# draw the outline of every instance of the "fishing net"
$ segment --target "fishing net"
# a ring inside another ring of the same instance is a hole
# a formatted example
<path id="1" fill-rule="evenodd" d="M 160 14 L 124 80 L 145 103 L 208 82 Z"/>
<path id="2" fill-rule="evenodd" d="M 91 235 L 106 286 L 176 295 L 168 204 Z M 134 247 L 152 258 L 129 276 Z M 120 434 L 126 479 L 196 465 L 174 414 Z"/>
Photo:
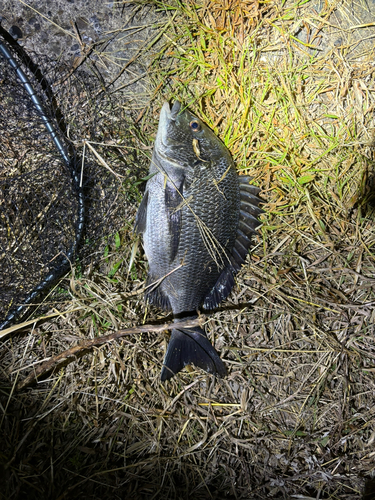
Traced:
<path id="1" fill-rule="evenodd" d="M 123 129 L 129 121 L 121 106 L 121 95 L 117 94 L 115 105 L 107 93 L 101 91 L 100 81 L 83 70 L 77 71 L 62 63 L 35 56 L 30 59 L 4 31 L 5 39 L 0 48 L 0 157 L 1 164 L 0 183 L 0 329 L 5 328 L 24 315 L 26 305 L 36 304 L 70 267 L 78 256 L 88 259 L 102 235 L 114 233 L 120 226 L 127 207 L 117 201 L 122 187 L 132 172 L 125 157 L 117 147 L 118 137 L 114 138 L 113 122 L 121 121 Z M 114 147 L 84 146 L 91 141 L 99 142 L 104 139 L 113 142 Z M 107 167 L 109 160 L 113 168 Z"/>

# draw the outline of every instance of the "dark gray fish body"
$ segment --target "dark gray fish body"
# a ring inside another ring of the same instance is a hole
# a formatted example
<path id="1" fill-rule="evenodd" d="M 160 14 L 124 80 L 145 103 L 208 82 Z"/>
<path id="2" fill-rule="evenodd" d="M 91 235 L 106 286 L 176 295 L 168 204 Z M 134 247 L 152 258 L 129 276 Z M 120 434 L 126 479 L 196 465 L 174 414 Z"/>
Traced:
<path id="1" fill-rule="evenodd" d="M 176 101 L 171 110 L 166 102 L 162 108 L 157 136 L 149 173 L 154 174 L 147 182 L 146 191 L 137 215 L 136 230 L 143 235 L 144 248 L 149 264 L 148 284 L 156 283 L 146 295 L 149 302 L 167 310 L 172 310 L 176 320 L 176 328 L 172 332 L 161 376 L 162 380 L 169 379 L 186 365 L 192 363 L 211 373 L 223 376 L 227 373 L 224 365 L 201 328 L 178 328 L 178 321 L 196 315 L 198 308 L 213 309 L 228 296 L 234 284 L 234 276 L 244 261 L 251 243 L 251 236 L 259 224 L 257 217 L 262 211 L 259 207 L 258 189 L 248 184 L 249 178 L 238 176 L 228 150 L 207 126 L 187 110 L 180 112 L 180 103 Z"/>

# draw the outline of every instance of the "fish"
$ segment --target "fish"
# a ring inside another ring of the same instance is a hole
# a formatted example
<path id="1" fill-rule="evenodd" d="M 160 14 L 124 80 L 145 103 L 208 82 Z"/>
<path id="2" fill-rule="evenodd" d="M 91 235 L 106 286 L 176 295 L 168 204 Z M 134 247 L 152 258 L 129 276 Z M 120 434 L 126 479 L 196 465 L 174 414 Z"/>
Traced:
<path id="1" fill-rule="evenodd" d="M 135 232 L 143 237 L 143 247 L 149 266 L 145 298 L 151 304 L 174 314 L 174 323 L 161 372 L 161 382 L 169 380 L 187 365 L 193 365 L 219 377 L 225 377 L 227 373 L 224 363 L 201 327 L 186 327 L 186 320 L 197 318 L 200 310 L 213 310 L 228 296 L 235 283 L 234 278 L 244 262 L 260 223 L 259 217 L 263 210 L 260 206 L 259 188 L 249 184 L 251 177 L 238 175 L 229 150 L 205 123 L 176 100 L 172 106 L 166 101 L 162 107 L 145 191 L 136 216 Z"/>

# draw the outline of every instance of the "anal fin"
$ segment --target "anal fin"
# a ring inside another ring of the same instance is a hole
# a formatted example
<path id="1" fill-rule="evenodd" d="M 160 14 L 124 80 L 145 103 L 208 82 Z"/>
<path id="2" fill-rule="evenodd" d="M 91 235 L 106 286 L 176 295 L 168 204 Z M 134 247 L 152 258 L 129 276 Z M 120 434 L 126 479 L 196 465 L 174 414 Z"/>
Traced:
<path id="1" fill-rule="evenodd" d="M 168 296 L 164 294 L 159 284 L 157 284 L 157 280 L 153 276 L 149 274 L 146 281 L 146 287 L 148 287 L 145 294 L 145 298 L 148 303 L 160 308 L 166 311 L 170 311 L 172 310 L 170 302 Z"/>
<path id="2" fill-rule="evenodd" d="M 230 293 L 235 283 L 234 278 L 235 270 L 229 263 L 223 270 L 220 275 L 215 285 L 210 291 L 205 298 L 203 304 L 203 309 L 210 310 L 214 309 L 224 300 L 225 300 Z"/>

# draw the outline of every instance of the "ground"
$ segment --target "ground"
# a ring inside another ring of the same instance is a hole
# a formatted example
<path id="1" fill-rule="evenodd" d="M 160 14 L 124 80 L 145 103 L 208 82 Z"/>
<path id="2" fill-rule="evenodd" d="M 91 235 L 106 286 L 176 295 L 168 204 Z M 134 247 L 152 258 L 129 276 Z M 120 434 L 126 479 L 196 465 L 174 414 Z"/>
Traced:
<path id="1" fill-rule="evenodd" d="M 24 36 L 19 41 L 46 69 L 69 127 L 69 136 L 80 157 L 85 146 L 89 222 L 81 258 L 27 324 L 1 336 L 0 474 L 6 498 L 205 498 L 283 498 L 346 499 L 373 498 L 374 480 L 374 242 L 373 111 L 375 107 L 373 21 L 368 3 L 278 4 L 244 1 L 124 4 L 93 2 L 2 2 L 3 27 L 18 26 Z M 148 267 L 132 226 L 140 200 L 162 101 L 179 97 L 214 130 L 232 152 L 239 174 L 251 174 L 265 201 L 262 227 L 230 297 L 219 309 L 203 318 L 206 330 L 229 370 L 222 381 L 191 367 L 166 384 L 159 383 L 160 371 L 168 337 L 168 331 L 125 332 L 121 340 L 97 342 L 99 338 L 125 328 L 168 323 L 172 317 L 147 305 L 142 296 Z M 35 382 L 32 375 L 44 362 L 87 340 L 97 343 Z M 29 157 L 36 163 L 41 155 L 34 143 Z M 18 136 L 17 145 L 29 145 L 27 134 Z"/>

